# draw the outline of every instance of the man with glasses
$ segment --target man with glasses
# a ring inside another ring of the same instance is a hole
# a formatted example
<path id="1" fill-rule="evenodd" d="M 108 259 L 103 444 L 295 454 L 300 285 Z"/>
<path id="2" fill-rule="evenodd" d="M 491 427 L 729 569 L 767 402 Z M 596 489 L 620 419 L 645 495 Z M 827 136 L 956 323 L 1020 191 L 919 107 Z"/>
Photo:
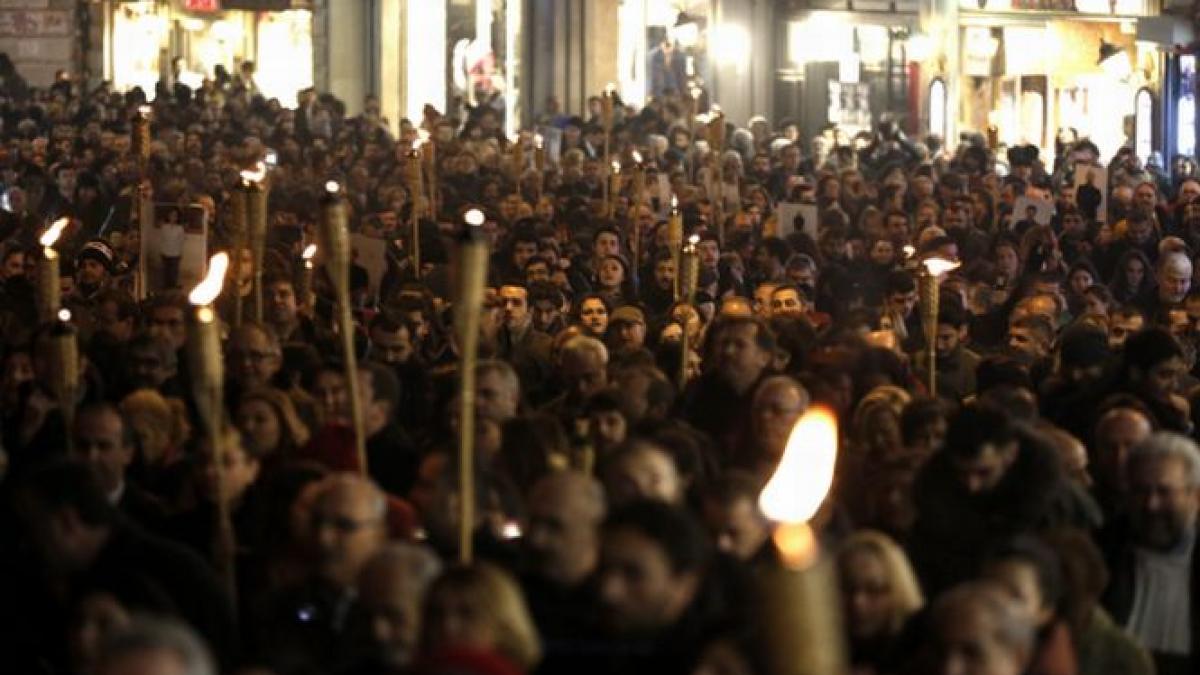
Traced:
<path id="1" fill-rule="evenodd" d="M 282 353 L 278 339 L 273 329 L 264 324 L 249 322 L 233 330 L 228 343 L 227 360 L 231 382 L 243 391 L 271 385 L 273 379 L 282 366 Z"/>

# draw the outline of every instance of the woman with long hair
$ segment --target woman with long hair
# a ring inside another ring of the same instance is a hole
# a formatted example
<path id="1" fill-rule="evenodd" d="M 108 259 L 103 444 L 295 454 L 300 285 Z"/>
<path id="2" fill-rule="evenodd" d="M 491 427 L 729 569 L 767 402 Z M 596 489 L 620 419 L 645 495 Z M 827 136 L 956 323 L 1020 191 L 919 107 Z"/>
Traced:
<path id="1" fill-rule="evenodd" d="M 1113 299 L 1122 304 L 1138 304 L 1151 293 L 1153 284 L 1152 277 L 1152 266 L 1147 256 L 1141 251 L 1137 249 L 1129 249 L 1119 257 L 1113 271 L 1112 277 L 1109 281 L 1109 287 L 1112 292 Z"/>
<path id="2" fill-rule="evenodd" d="M 850 659 L 854 672 L 865 674 L 891 672 L 888 666 L 897 641 L 907 621 L 923 607 L 924 598 L 911 564 L 903 549 L 885 534 L 863 529 L 851 535 L 839 547 L 836 558 L 841 586 L 845 625 L 850 651 Z"/>

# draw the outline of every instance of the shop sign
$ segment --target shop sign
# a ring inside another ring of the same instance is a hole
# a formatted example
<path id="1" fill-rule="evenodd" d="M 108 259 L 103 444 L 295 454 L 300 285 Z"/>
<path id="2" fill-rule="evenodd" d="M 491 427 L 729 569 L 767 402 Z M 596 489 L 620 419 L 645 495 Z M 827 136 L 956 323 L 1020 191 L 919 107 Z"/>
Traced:
<path id="1" fill-rule="evenodd" d="M 0 37 L 15 37 L 54 36 L 63 37 L 71 35 L 73 27 L 71 13 L 67 11 L 44 11 L 0 10 Z"/>

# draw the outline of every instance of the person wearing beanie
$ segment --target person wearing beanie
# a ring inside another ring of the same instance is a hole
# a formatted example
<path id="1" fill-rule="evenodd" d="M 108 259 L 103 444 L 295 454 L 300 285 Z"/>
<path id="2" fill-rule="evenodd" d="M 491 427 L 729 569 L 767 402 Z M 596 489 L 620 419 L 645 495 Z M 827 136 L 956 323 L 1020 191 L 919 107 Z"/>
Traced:
<path id="1" fill-rule="evenodd" d="M 75 283 L 73 294 L 78 300 L 90 301 L 96 294 L 107 286 L 113 272 L 115 256 L 112 248 L 107 242 L 98 239 L 89 242 L 81 249 L 76 258 Z"/>

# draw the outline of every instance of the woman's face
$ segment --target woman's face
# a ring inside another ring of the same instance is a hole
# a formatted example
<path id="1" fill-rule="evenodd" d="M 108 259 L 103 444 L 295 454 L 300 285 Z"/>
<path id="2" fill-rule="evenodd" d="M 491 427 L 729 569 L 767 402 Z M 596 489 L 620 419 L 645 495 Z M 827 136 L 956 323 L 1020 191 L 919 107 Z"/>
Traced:
<path id="1" fill-rule="evenodd" d="M 609 258 L 601 262 L 598 275 L 600 284 L 603 288 L 613 290 L 618 289 L 624 281 L 624 270 L 619 261 Z"/>
<path id="2" fill-rule="evenodd" d="M 894 613 L 893 590 L 884 565 L 877 555 L 868 551 L 859 551 L 848 555 L 841 567 L 842 595 L 848 631 L 854 640 L 867 640 L 884 636 L 890 631 Z"/>
<path id="3" fill-rule="evenodd" d="M 446 648 L 466 648 L 492 652 L 497 646 L 497 638 L 495 629 L 487 614 L 478 601 L 462 591 L 443 588 L 433 595 L 429 604 L 425 623 L 423 627 L 428 636 L 429 647 L 433 649 Z"/>
<path id="4" fill-rule="evenodd" d="M 244 401 L 239 407 L 236 419 L 236 425 L 243 433 L 248 442 L 258 449 L 260 454 L 268 453 L 277 450 L 281 439 L 281 430 L 278 418 L 274 410 L 267 402 L 257 398 Z"/>
<path id="5" fill-rule="evenodd" d="M 1139 259 L 1130 259 L 1126 264 L 1124 269 L 1126 278 L 1127 285 L 1131 288 L 1139 288 L 1144 280 L 1145 274 L 1145 266 Z"/>
<path id="6" fill-rule="evenodd" d="M 1077 295 L 1083 295 L 1087 288 L 1094 284 L 1094 280 L 1090 272 L 1085 269 L 1077 269 L 1072 274 L 1070 280 L 1070 285 L 1073 292 Z"/>

